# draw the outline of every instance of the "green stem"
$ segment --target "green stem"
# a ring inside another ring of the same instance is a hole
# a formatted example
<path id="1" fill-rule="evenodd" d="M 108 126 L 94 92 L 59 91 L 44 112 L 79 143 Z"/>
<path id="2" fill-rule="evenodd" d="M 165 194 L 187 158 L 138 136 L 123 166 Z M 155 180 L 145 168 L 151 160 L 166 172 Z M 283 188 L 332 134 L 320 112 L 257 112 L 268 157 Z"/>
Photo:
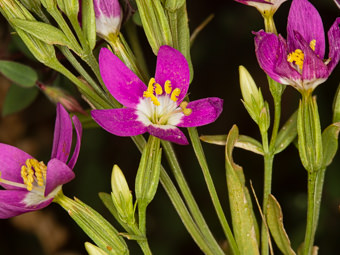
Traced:
<path id="1" fill-rule="evenodd" d="M 138 203 L 138 207 L 139 227 L 140 232 L 141 230 L 142 235 L 146 236 L 146 212 L 147 204 L 142 202 L 140 202 Z"/>
<path id="2" fill-rule="evenodd" d="M 273 154 L 275 150 L 276 140 L 279 128 L 281 115 L 281 97 L 274 97 L 274 119 L 272 133 L 270 143 L 269 151 Z"/>
<path id="3" fill-rule="evenodd" d="M 193 148 L 202 170 L 206 184 L 216 212 L 219 220 L 224 232 L 230 246 L 230 248 L 233 254 L 240 254 L 235 240 L 223 210 L 214 185 L 204 153 L 196 128 L 188 128 L 189 135 L 192 142 Z"/>
<path id="4" fill-rule="evenodd" d="M 314 204 L 315 202 L 314 215 L 314 225 L 313 232 L 315 233 L 316 231 L 319 218 L 321 202 L 324 181 L 326 169 L 324 168 L 317 173 L 316 181 L 315 196 Z"/>
<path id="5" fill-rule="evenodd" d="M 265 217 L 266 217 L 267 210 L 268 198 L 271 193 L 272 171 L 273 164 L 273 160 L 274 156 L 270 151 L 269 153 L 268 140 L 268 135 L 267 131 L 263 132 L 262 130 L 261 133 L 262 141 L 264 153 L 264 178 L 263 199 L 262 212 Z M 269 254 L 268 239 L 268 233 L 265 222 L 262 222 L 261 231 L 261 255 L 265 255 Z"/>
<path id="6" fill-rule="evenodd" d="M 161 142 L 168 160 L 171 169 L 187 204 L 191 213 L 199 228 L 202 233 L 206 238 L 214 250 L 214 254 L 223 254 L 223 252 L 213 236 L 194 198 L 187 183 L 180 167 L 176 156 L 172 146 L 170 142 L 162 140 Z"/>
<path id="7" fill-rule="evenodd" d="M 208 244 L 208 243 L 203 234 L 200 230 L 190 214 L 184 202 L 171 179 L 168 175 L 163 167 L 161 167 L 160 177 L 160 181 L 162 185 L 169 197 L 174 207 L 182 221 L 187 230 L 193 239 L 200 248 L 205 254 L 209 254 L 213 255 L 218 254 L 224 254 L 222 253 L 215 253 Z M 143 136 L 133 136 L 132 139 L 135 143 L 138 149 L 139 149 L 141 153 L 146 142 Z"/>
<path id="8" fill-rule="evenodd" d="M 147 239 L 143 240 L 136 240 L 138 244 L 142 250 L 145 255 L 151 255 L 152 253 L 149 246 Z M 129 225 L 129 230 L 132 231 L 133 234 L 139 236 L 144 236 L 141 231 L 140 228 L 137 227 L 135 223 L 134 225 L 130 226 Z"/>
<path id="9" fill-rule="evenodd" d="M 313 247 L 315 233 L 314 229 L 316 228 L 315 219 L 315 198 L 316 192 L 315 194 L 316 184 L 316 173 L 311 171 L 309 172 L 308 173 L 308 200 L 307 217 L 307 221 L 305 237 L 304 242 L 304 250 L 303 254 L 306 255 L 310 255 Z"/>

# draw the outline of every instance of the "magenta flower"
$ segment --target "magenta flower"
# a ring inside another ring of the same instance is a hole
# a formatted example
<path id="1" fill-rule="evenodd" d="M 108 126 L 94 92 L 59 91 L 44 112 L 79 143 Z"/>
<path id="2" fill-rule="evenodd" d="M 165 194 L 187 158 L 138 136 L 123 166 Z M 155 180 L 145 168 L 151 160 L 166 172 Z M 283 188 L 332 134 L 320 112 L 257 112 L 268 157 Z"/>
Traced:
<path id="1" fill-rule="evenodd" d="M 218 98 L 208 98 L 190 102 L 182 101 L 188 92 L 190 74 L 188 64 L 184 56 L 178 51 L 168 46 L 161 46 L 158 53 L 155 78 L 151 78 L 148 87 L 130 70 L 112 52 L 105 48 L 100 51 L 99 59 L 100 71 L 104 82 L 112 96 L 127 108 L 100 110 L 93 110 L 91 114 L 94 120 L 104 129 L 113 134 L 120 136 L 134 136 L 148 132 L 152 135 L 162 139 L 181 144 L 188 144 L 186 137 L 177 127 L 193 127 L 205 125 L 215 121 L 222 111 L 223 100 Z"/>
<path id="2" fill-rule="evenodd" d="M 289 13 L 287 28 L 287 41 L 280 36 L 270 33 L 266 33 L 262 30 L 256 33 L 255 42 L 257 59 L 262 69 L 273 79 L 282 84 L 290 85 L 301 91 L 308 90 L 312 90 L 327 79 L 339 61 L 340 55 L 340 18 L 337 18 L 328 32 L 329 50 L 329 55 L 328 59 L 324 60 L 325 48 L 325 43 L 324 30 L 321 18 L 315 7 L 306 0 L 293 0 Z"/>
<path id="3" fill-rule="evenodd" d="M 263 14 L 268 15 L 269 13 L 274 14 L 283 2 L 288 1 L 286 0 L 234 0 L 243 4 L 255 7 L 257 10 Z"/>
<path id="4" fill-rule="evenodd" d="M 73 154 L 68 163 L 66 163 L 69 157 L 72 141 L 72 121 L 68 114 L 61 104 L 58 104 L 54 135 L 52 154 L 47 166 L 41 161 L 40 162 L 25 152 L 15 147 L 5 144 L 0 143 L 0 185 L 6 190 L 0 190 L 0 218 L 3 219 L 12 217 L 26 212 L 38 210 L 47 206 L 51 203 L 56 194 L 60 191 L 62 185 L 72 180 L 75 176 L 72 170 L 77 160 L 80 148 L 80 141 L 82 133 L 82 128 L 80 122 L 76 116 L 72 118 L 75 128 L 77 136 L 77 140 Z"/>
<path id="5" fill-rule="evenodd" d="M 100 37 L 107 38 L 111 35 L 115 35 L 119 33 L 120 27 L 121 26 L 122 18 L 123 17 L 121 7 L 118 0 L 95 0 L 93 1 L 96 20 L 96 29 L 97 33 Z"/>

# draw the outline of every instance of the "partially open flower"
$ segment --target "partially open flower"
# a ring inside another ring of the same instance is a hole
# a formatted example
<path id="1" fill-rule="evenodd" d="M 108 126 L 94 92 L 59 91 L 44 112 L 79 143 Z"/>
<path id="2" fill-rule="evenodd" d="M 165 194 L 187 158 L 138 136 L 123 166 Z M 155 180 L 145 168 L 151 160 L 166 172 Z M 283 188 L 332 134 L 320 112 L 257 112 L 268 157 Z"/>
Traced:
<path id="1" fill-rule="evenodd" d="M 105 39 L 111 36 L 115 36 L 119 33 L 123 15 L 122 14 L 122 10 L 118 0 L 93 0 L 94 7 L 96 19 L 96 28 L 97 34 L 101 37 Z"/>
<path id="2" fill-rule="evenodd" d="M 190 102 L 183 101 L 187 93 L 189 86 L 190 75 L 188 63 L 183 55 L 177 50 L 168 46 L 161 46 L 158 53 L 155 78 L 151 78 L 148 87 L 117 57 L 112 52 L 105 48 L 101 50 L 99 58 L 100 71 L 104 82 L 113 97 L 126 107 L 121 109 L 93 110 L 91 114 L 94 120 L 102 127 L 110 133 L 120 136 L 134 136 L 148 132 L 152 135 L 159 138 L 180 144 L 188 144 L 186 137 L 177 127 L 193 127 L 205 125 L 214 122 L 222 111 L 223 100 L 219 98 L 214 97 L 202 99 Z"/>
<path id="3" fill-rule="evenodd" d="M 271 78 L 280 83 L 293 86 L 301 92 L 303 91 L 312 90 L 327 79 L 339 61 L 340 57 L 340 18 L 337 18 L 328 32 L 329 50 L 329 56 L 326 60 L 324 59 L 325 51 L 325 41 L 324 30 L 322 20 L 318 12 L 313 5 L 306 0 L 293 0 L 289 13 L 287 28 L 287 41 L 280 35 L 278 36 L 272 33 L 267 33 L 262 30 L 256 33 L 255 42 L 257 58 L 261 67 Z"/>
<path id="4" fill-rule="evenodd" d="M 57 114 L 55 126 L 53 146 L 51 157 L 46 166 L 41 160 L 40 162 L 25 152 L 15 147 L 5 144 L 0 143 L 0 185 L 6 190 L 0 190 L 0 219 L 9 218 L 26 212 L 38 210 L 49 205 L 61 189 L 62 185 L 72 180 L 75 176 L 72 170 L 77 160 L 80 148 L 80 141 L 82 133 L 82 127 L 77 117 L 73 116 L 72 120 L 77 134 L 77 140 L 73 155 L 68 162 L 72 143 L 72 122 L 66 110 L 59 104 L 57 106 Z"/>
<path id="5" fill-rule="evenodd" d="M 285 0 L 236 0 L 234 1 L 239 2 L 243 4 L 255 7 L 262 15 L 273 15 L 283 2 L 287 1 Z"/>

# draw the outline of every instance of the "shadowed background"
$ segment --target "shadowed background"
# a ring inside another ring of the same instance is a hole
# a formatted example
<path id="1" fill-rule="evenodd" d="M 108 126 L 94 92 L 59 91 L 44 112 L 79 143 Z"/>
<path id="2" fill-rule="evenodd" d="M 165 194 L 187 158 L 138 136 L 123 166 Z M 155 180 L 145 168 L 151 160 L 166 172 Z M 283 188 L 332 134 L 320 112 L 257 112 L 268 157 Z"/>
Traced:
<path id="1" fill-rule="evenodd" d="M 212 96 L 224 98 L 224 110 L 221 116 L 215 123 L 198 129 L 200 134 L 227 134 L 233 124 L 237 124 L 241 133 L 260 139 L 257 127 L 248 115 L 241 102 L 241 94 L 238 81 L 238 65 L 244 65 L 251 74 L 272 108 L 272 99 L 269 93 L 265 75 L 259 67 L 255 56 L 252 31 L 257 31 L 263 28 L 263 21 L 256 9 L 228 0 L 187 0 L 191 32 L 210 14 L 214 14 L 214 18 L 196 39 L 192 47 L 192 58 L 195 74 L 189 91 L 191 100 Z M 97 195 L 101 191 L 110 192 L 110 177 L 113 164 L 118 164 L 125 174 L 131 189 L 134 190 L 134 179 L 138 166 L 140 155 L 131 139 L 113 136 L 100 129 L 84 130 L 80 157 L 75 168 L 76 179 L 64 186 L 64 193 L 70 197 L 75 196 L 99 211 L 119 229 L 113 218 L 103 206 Z M 59 206 L 53 204 L 46 209 L 11 219 L 0 221 L 0 255 L 14 255 L 18 254 L 35 255 L 43 254 L 62 255 L 86 254 L 82 244 L 89 240 L 85 235 Z M 285 226 L 295 250 L 303 240 L 306 214 L 306 172 L 299 161 L 297 149 L 291 144 L 287 149 L 275 157 L 273 177 L 273 193 L 282 206 Z M 52 144 L 55 113 L 55 106 L 41 93 L 37 100 L 27 109 L 18 113 L 1 118 L 0 127 L 0 142 L 11 144 L 28 152 L 40 160 L 48 161 Z M 160 185 L 157 195 L 148 208 L 147 232 L 151 249 L 154 254 L 202 254 L 183 226 L 162 187 Z M 336 156 L 331 166 L 327 169 L 319 224 L 315 244 L 321 247 L 319 254 L 336 254 L 338 250 L 338 242 L 340 234 L 340 157 Z M 178 157 L 187 180 L 217 240 L 224 246 L 224 237 L 212 205 L 202 174 L 191 147 L 175 145 Z M 204 144 L 206 155 L 222 204 L 230 220 L 227 195 L 224 164 L 224 147 Z M 258 198 L 262 201 L 262 189 L 263 167 L 262 158 L 257 155 L 235 148 L 234 161 L 244 167 L 247 185 L 252 181 Z M 340 78 L 338 65 L 329 79 L 316 90 L 323 129 L 332 122 L 332 103 Z M 51 74 L 46 68 L 24 57 L 11 39 L 6 21 L 0 16 L 0 58 L 27 63 L 40 70 L 44 79 Z M 319 1 L 312 1 L 319 11 L 324 22 L 326 32 L 340 12 L 331 0 Z M 289 86 L 284 92 L 282 104 L 282 123 L 294 112 L 298 105 L 299 93 Z M 291 0 L 281 6 L 275 16 L 278 31 L 285 37 L 288 12 Z M 156 59 L 148 47 L 142 30 L 139 34 L 144 47 L 149 68 L 152 76 Z M 0 76 L 0 104 L 1 106 L 10 83 L 4 77 Z M 130 254 L 143 254 L 133 241 L 126 241 L 130 248 Z M 61 80 L 58 84 L 67 85 L 67 80 Z"/>

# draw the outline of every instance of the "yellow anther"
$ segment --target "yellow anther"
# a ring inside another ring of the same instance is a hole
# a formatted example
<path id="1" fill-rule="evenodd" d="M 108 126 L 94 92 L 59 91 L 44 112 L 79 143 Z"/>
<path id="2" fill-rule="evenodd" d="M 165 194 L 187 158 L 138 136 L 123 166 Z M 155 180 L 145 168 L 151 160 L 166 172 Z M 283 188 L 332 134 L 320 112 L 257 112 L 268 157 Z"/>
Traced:
<path id="1" fill-rule="evenodd" d="M 301 49 L 296 49 L 295 51 L 289 54 L 288 53 L 287 59 L 288 63 L 289 61 L 290 63 L 295 62 L 295 63 L 302 71 L 304 58 L 304 54 Z"/>
<path id="2" fill-rule="evenodd" d="M 316 41 L 314 38 L 310 43 L 309 45 L 312 50 L 315 51 Z"/>
<path id="3" fill-rule="evenodd" d="M 155 79 L 153 78 L 151 78 L 148 85 L 147 91 L 151 93 L 152 95 L 154 91 L 154 89 Z"/>
<path id="4" fill-rule="evenodd" d="M 33 189 L 33 185 L 34 181 L 40 186 L 44 186 L 44 181 L 46 178 L 46 173 L 47 169 L 46 165 L 42 162 L 39 162 L 35 159 L 27 159 L 25 163 L 26 164 L 21 167 L 21 176 L 25 185 L 26 185 L 27 190 L 30 191 Z"/>
<path id="5" fill-rule="evenodd" d="M 180 106 L 182 109 L 183 114 L 186 116 L 188 116 L 192 113 L 192 109 L 190 108 L 186 108 L 188 104 L 188 102 L 184 101 L 182 101 L 180 105 Z"/>
<path id="6" fill-rule="evenodd" d="M 155 83 L 155 92 L 157 95 L 161 95 L 163 92 L 163 90 L 161 86 L 159 85 L 161 84 Z"/>
<path id="7" fill-rule="evenodd" d="M 170 80 L 166 80 L 165 84 L 164 85 L 164 89 L 167 94 L 170 94 L 172 90 L 171 80 L 170 82 Z"/>
<path id="8" fill-rule="evenodd" d="M 155 95 L 152 94 L 150 97 L 150 98 L 152 101 L 154 105 L 159 106 L 160 104 L 160 103 Z"/>
<path id="9" fill-rule="evenodd" d="M 179 90 L 181 89 L 177 88 L 173 90 L 171 94 L 171 100 L 175 102 L 178 100 L 178 96 L 179 96 L 181 91 Z"/>

